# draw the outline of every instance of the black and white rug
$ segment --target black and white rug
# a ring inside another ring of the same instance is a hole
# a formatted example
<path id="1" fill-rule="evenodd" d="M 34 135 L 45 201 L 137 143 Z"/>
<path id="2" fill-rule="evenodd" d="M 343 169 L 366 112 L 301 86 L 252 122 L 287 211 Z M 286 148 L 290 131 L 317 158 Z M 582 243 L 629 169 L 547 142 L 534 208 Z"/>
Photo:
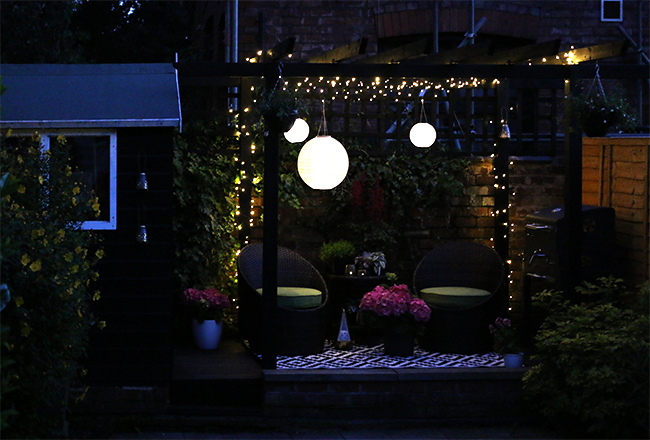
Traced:
<path id="1" fill-rule="evenodd" d="M 327 341 L 324 351 L 318 354 L 299 356 L 277 356 L 277 369 L 328 369 L 357 368 L 361 369 L 378 368 L 447 368 L 460 367 L 464 368 L 485 367 L 503 367 L 503 357 L 496 353 L 491 353 L 480 355 L 471 355 L 432 353 L 415 347 L 413 356 L 407 357 L 388 356 L 383 353 L 383 344 L 372 346 L 366 346 L 354 344 L 352 349 L 348 351 L 335 350 L 331 343 Z"/>

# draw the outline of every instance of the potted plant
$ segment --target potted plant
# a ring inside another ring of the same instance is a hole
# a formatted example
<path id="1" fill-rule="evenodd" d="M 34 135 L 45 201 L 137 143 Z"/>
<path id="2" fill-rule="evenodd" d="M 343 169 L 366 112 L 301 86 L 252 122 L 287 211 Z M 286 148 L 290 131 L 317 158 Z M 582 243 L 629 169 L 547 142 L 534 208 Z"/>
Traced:
<path id="1" fill-rule="evenodd" d="M 519 335 L 509 319 L 497 317 L 494 324 L 489 325 L 490 332 L 493 336 L 494 346 L 494 350 L 503 356 L 504 360 L 504 367 L 513 368 L 521 367 L 523 362 L 523 353 Z"/>
<path id="2" fill-rule="evenodd" d="M 382 285 L 365 294 L 360 303 L 360 309 L 365 312 L 364 320 L 372 326 L 382 329 L 384 333 L 384 354 L 399 356 L 409 356 L 413 354 L 415 336 L 423 333 L 425 323 L 430 319 L 431 310 L 422 299 L 413 297 L 406 285 L 402 284 L 388 288 Z"/>
<path id="3" fill-rule="evenodd" d="M 355 258 L 355 264 L 358 270 L 372 270 L 373 273 L 377 275 L 381 275 L 381 270 L 386 267 L 386 260 L 385 256 L 383 252 L 363 252 L 363 254 Z"/>
<path id="4" fill-rule="evenodd" d="M 634 118 L 631 116 L 629 104 L 617 93 L 611 93 L 606 95 L 601 86 L 596 91 L 590 90 L 585 93 L 567 98 L 565 110 L 567 116 L 576 118 L 580 127 L 586 136 L 605 136 L 611 128 L 616 127 L 622 130 L 627 131 L 634 127 Z"/>
<path id="5" fill-rule="evenodd" d="M 183 292 L 182 301 L 191 317 L 195 343 L 200 349 L 215 349 L 218 345 L 222 334 L 223 318 L 223 312 L 229 305 L 229 301 L 227 296 L 219 292 L 214 288 L 209 288 L 202 290 L 190 288 Z"/>
<path id="6" fill-rule="evenodd" d="M 342 274 L 347 263 L 351 261 L 355 254 L 355 248 L 353 244 L 346 240 L 340 240 L 323 244 L 320 251 L 320 258 L 326 265 L 329 271 L 334 274 Z"/>
<path id="7" fill-rule="evenodd" d="M 257 106 L 260 113 L 264 118 L 265 123 L 268 128 L 273 128 L 281 132 L 286 132 L 290 130 L 297 117 L 302 107 L 299 102 L 297 94 L 291 90 L 282 88 L 276 88 L 262 91 L 257 102 Z"/>

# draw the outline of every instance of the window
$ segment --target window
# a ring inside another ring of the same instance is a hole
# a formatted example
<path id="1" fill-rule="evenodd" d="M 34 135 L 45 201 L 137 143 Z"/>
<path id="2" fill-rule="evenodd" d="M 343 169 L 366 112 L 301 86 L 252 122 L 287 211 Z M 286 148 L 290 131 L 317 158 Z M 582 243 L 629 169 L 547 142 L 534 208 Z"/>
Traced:
<path id="1" fill-rule="evenodd" d="M 70 132 L 61 131 L 41 133 L 41 143 L 44 149 L 49 149 L 52 140 L 56 140 L 57 136 L 64 135 L 71 149 L 71 159 L 73 168 L 77 168 L 78 178 L 84 185 L 88 192 L 92 192 L 98 197 L 100 206 L 100 217 L 89 219 L 83 223 L 82 229 L 105 230 L 116 229 L 117 187 L 117 181 L 116 177 L 117 171 L 117 136 L 115 132 L 88 130 L 90 131 Z"/>
<path id="2" fill-rule="evenodd" d="M 606 22 L 619 22 L 623 21 L 623 0 L 601 0 L 601 21 Z"/>

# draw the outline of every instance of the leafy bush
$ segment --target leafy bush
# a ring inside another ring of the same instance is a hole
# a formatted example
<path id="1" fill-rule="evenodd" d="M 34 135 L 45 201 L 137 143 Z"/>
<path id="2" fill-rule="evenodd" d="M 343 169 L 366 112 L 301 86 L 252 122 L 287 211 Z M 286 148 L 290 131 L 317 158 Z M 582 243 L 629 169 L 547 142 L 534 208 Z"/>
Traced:
<path id="1" fill-rule="evenodd" d="M 60 137 L 45 154 L 41 151 L 38 137 L 26 138 L 1 136 L 0 141 L 0 175 L 8 174 L 15 183 L 15 193 L 3 194 L 2 217 L 2 282 L 9 286 L 13 300 L 2 312 L 3 334 L 3 361 L 7 355 L 14 362 L 9 365 L 3 362 L 3 383 L 8 376 L 18 391 L 3 395 L 2 412 L 10 408 L 19 413 L 9 420 L 10 425 L 2 437 L 29 437 L 48 438 L 61 436 L 67 396 L 67 387 L 80 371 L 78 363 L 84 354 L 88 341 L 89 328 L 96 322 L 91 312 L 91 301 L 99 298 L 99 293 L 90 291 L 89 284 L 99 275 L 92 269 L 103 251 L 95 249 L 96 237 L 79 227 L 88 214 L 100 210 L 96 198 L 83 200 L 83 184 L 76 182 L 69 161 L 69 150 L 65 139 Z"/>
<path id="2" fill-rule="evenodd" d="M 225 132 L 219 124 L 197 124 L 185 130 L 183 134 L 177 136 L 174 151 L 174 229 L 176 244 L 176 259 L 175 274 L 178 294 L 190 287 L 200 289 L 212 287 L 229 296 L 236 295 L 236 257 L 239 246 L 236 235 L 235 214 L 237 210 L 236 186 L 240 178 L 240 172 L 236 157 L 239 150 L 238 138 Z M 232 325 L 232 316 L 225 316 L 226 323 Z"/>
<path id="3" fill-rule="evenodd" d="M 346 146 L 350 154 L 350 164 L 347 177 L 340 185 L 325 194 L 325 204 L 322 215 L 307 220 L 307 226 L 323 234 L 327 240 L 348 239 L 359 249 L 388 251 L 396 248 L 409 224 L 410 217 L 414 209 L 434 209 L 449 206 L 452 197 L 461 195 L 466 181 L 469 160 L 462 158 L 449 158 L 444 153 L 444 147 L 438 144 L 433 148 L 413 153 L 395 148 L 395 152 L 389 155 L 368 155 L 362 146 L 350 144 Z"/>
<path id="4" fill-rule="evenodd" d="M 534 296 L 534 302 L 546 310 L 548 315 L 536 337 L 536 355 L 532 357 L 535 364 L 524 376 L 524 395 L 533 408 L 546 417 L 579 421 L 589 433 L 610 436 L 648 435 L 649 398 L 648 393 L 649 329 L 648 302 L 650 284 L 643 285 L 637 292 L 631 292 L 624 288 L 622 280 L 611 278 L 600 278 L 597 284 L 586 284 L 580 290 L 585 302 L 581 304 L 572 304 L 556 291 L 544 291 Z"/>

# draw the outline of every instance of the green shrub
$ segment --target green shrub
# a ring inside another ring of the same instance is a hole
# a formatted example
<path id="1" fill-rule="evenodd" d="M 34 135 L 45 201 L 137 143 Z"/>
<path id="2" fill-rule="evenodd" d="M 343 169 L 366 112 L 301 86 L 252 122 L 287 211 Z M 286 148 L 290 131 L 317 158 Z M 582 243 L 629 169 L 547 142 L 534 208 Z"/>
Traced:
<path id="1" fill-rule="evenodd" d="M 644 435 L 647 439 L 649 408 L 648 384 L 649 334 L 648 298 L 650 291 L 650 284 L 643 285 L 636 293 L 625 289 L 621 280 L 610 278 L 600 278 L 597 284 L 587 284 L 580 289 L 584 302 L 580 304 L 572 304 L 556 291 L 544 291 L 534 296 L 534 302 L 546 310 L 548 314 L 536 337 L 534 365 L 524 376 L 524 396 L 534 409 L 550 419 L 575 421 L 590 433 L 603 436 L 617 436 Z"/>
<path id="2" fill-rule="evenodd" d="M 178 294 L 188 288 L 202 289 L 212 287 L 229 296 L 236 296 L 236 257 L 239 246 L 236 235 L 235 214 L 237 209 L 236 186 L 240 178 L 240 172 L 236 157 L 239 150 L 238 137 L 225 134 L 218 124 L 195 124 L 176 137 L 174 153 L 174 228 L 176 246 L 175 287 Z M 232 317 L 228 313 L 224 318 L 227 324 L 232 325 Z"/>
<path id="3" fill-rule="evenodd" d="M 2 312 L 3 333 L 3 360 L 9 356 L 14 363 L 2 365 L 3 383 L 8 376 L 15 391 L 3 396 L 1 409 L 17 411 L 18 415 L 11 418 L 9 427 L 3 431 L 3 437 L 28 437 L 49 438 L 61 436 L 65 411 L 68 386 L 81 370 L 79 363 L 87 346 L 90 327 L 96 321 L 91 312 L 91 301 L 99 298 L 99 293 L 90 291 L 89 285 L 98 275 L 93 269 L 96 260 L 102 256 L 102 251 L 95 248 L 96 239 L 92 233 L 79 227 L 89 213 L 100 210 L 97 199 L 83 200 L 84 188 L 75 179 L 69 160 L 69 150 L 65 139 L 60 137 L 45 154 L 41 151 L 38 138 L 0 136 L 0 176 L 8 174 L 15 183 L 15 192 L 3 194 L 1 247 L 2 283 L 8 284 L 13 300 Z"/>

